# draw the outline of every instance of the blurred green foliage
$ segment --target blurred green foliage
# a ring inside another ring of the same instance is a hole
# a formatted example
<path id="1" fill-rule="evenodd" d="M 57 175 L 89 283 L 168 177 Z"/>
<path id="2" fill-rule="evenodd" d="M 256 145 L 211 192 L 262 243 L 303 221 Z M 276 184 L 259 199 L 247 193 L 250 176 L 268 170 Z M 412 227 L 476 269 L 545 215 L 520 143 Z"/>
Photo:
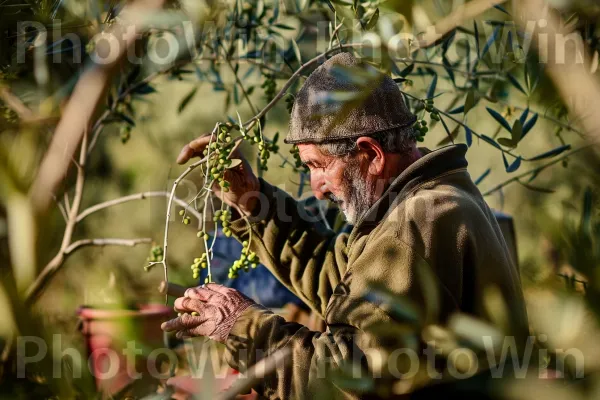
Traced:
<path id="1" fill-rule="evenodd" d="M 197 2 L 168 3 L 135 45 L 140 64 L 124 63 L 112 77 L 106 98 L 93 123 L 82 208 L 140 192 L 168 190 L 183 170 L 172 163 L 181 145 L 223 123 L 237 135 L 241 119 L 250 121 L 273 100 L 281 100 L 257 120 L 264 148 L 244 143 L 242 150 L 268 180 L 301 197 L 308 195 L 306 171 L 300 170 L 293 147 L 277 145 L 276 132 L 285 132 L 294 93 L 317 63 L 307 64 L 318 54 L 346 46 L 393 76 L 419 120 L 420 137 L 428 148 L 466 141 L 471 173 L 491 204 L 515 216 L 520 262 L 534 332 L 543 332 L 550 340 L 540 344 L 552 352 L 561 348 L 580 348 L 588 356 L 584 384 L 554 391 L 554 398 L 597 397 L 598 339 L 599 288 L 600 226 L 598 211 L 600 162 L 586 135 L 567 113 L 566 101 L 558 96 L 534 50 L 525 50 L 527 34 L 516 27 L 510 5 L 498 6 L 446 33 L 436 45 L 411 53 L 389 45 L 395 33 L 419 33 L 460 6 L 450 1 L 396 2 L 328 0 Z M 13 334 L 37 333 L 48 339 L 54 333 L 67 334 L 70 343 L 82 350 L 84 343 L 75 330 L 77 305 L 126 306 L 159 300 L 155 289 L 163 274 L 158 268 L 142 274 L 147 256 L 156 261 L 163 238 L 166 198 L 149 198 L 100 210 L 77 225 L 76 237 L 150 237 L 155 244 L 133 247 L 88 247 L 71 254 L 32 310 L 23 304 L 18 281 L 30 282 L 59 249 L 65 224 L 58 205 L 45 217 L 36 219 L 26 197 L 60 115 L 82 72 L 91 66 L 91 55 L 102 50 L 99 32 L 116 22 L 123 3 L 116 1 L 34 0 L 7 0 L 0 3 L 0 91 L 0 283 L 0 347 L 6 349 Z M 91 387 L 88 376 L 83 383 L 43 378 L 48 359 L 28 374 L 28 384 L 13 380 L 14 370 L 7 361 L 1 368 L 0 385 L 10 397 L 86 395 Z M 192 286 L 188 262 L 204 249 L 195 238 L 196 227 L 173 222 L 169 238 L 170 281 Z M 565 25 L 584 37 L 588 52 L 597 60 L 600 44 L 597 26 L 599 10 L 591 1 L 566 2 L 559 9 Z M 73 199 L 76 176 L 73 167 L 66 176 L 55 201 L 63 207 Z M 176 194 L 188 200 L 197 194 L 203 178 L 195 172 Z M 536 398 L 537 379 L 508 392 L 514 398 Z M 379 36 L 383 49 L 351 48 L 369 35 Z M 451 339 L 477 325 L 463 320 L 444 334 Z M 368 77 L 346 76 L 368 88 Z M 345 94 L 328 93 L 330 100 L 341 101 Z M 39 26 L 44 26 L 48 33 L 41 44 Z M 169 43 L 178 43 L 179 51 L 171 55 Z M 408 310 L 399 299 L 395 308 Z M 297 71 L 299 79 L 288 81 Z"/>

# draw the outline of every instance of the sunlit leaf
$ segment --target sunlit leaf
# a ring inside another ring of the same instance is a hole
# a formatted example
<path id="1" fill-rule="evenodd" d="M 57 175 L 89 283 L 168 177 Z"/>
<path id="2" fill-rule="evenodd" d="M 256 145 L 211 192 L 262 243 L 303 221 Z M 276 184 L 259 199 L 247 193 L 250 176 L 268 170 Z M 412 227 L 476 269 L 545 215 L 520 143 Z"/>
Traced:
<path id="1" fill-rule="evenodd" d="M 371 30 L 377 24 L 379 17 L 379 8 L 377 8 L 375 12 L 371 17 L 368 22 L 366 26 L 366 30 Z"/>
<path id="2" fill-rule="evenodd" d="M 475 103 L 475 95 L 473 90 L 469 90 L 466 97 L 464 105 L 464 113 L 465 115 L 474 107 Z"/>
<path id="3" fill-rule="evenodd" d="M 480 42 L 478 26 L 476 21 L 473 22 L 474 28 L 474 34 L 476 45 L 476 50 L 478 58 L 481 58 L 480 46 Z"/>
<path id="4" fill-rule="evenodd" d="M 518 144 L 514 142 L 512 138 L 506 138 L 502 137 L 497 139 L 498 143 L 500 143 L 502 146 L 510 148 L 515 148 L 517 145 Z"/>
<path id="5" fill-rule="evenodd" d="M 293 38 L 292 41 L 292 45 L 296 59 L 301 65 L 302 63 L 301 55 L 299 47 L 297 43 Z"/>

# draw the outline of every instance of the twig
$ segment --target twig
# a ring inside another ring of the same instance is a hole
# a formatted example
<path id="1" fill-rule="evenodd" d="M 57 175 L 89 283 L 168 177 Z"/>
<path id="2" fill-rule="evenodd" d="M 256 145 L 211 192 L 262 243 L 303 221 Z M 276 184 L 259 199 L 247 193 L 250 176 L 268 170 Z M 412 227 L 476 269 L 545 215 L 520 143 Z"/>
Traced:
<path id="1" fill-rule="evenodd" d="M 119 198 L 94 205 L 82 211 L 77 217 L 76 222 L 78 223 L 91 214 L 104 209 L 131 201 L 142 200 L 155 197 L 169 197 L 169 193 L 165 191 L 152 191 L 150 192 L 143 192 L 126 196 Z M 200 221 L 202 217 L 200 213 L 189 207 L 186 212 L 190 213 Z M 182 207 L 187 208 L 187 203 L 181 199 L 174 197 L 173 201 Z"/>
<path id="2" fill-rule="evenodd" d="M 28 289 L 25 295 L 25 299 L 27 303 L 33 302 L 40 293 L 44 285 L 56 272 L 64 262 L 66 249 L 70 246 L 74 229 L 77 223 L 76 219 L 81 203 L 85 179 L 85 167 L 87 156 L 87 150 L 88 132 L 84 132 L 80 148 L 80 154 L 79 161 L 77 165 L 77 175 L 74 195 L 60 249 L 56 256 L 46 265 L 40 274 Z"/>
<path id="3" fill-rule="evenodd" d="M 98 238 L 94 239 L 84 239 L 73 242 L 70 246 L 65 249 L 64 254 L 66 256 L 70 254 L 79 248 L 89 246 L 125 246 L 132 247 L 136 246 L 140 244 L 145 244 L 152 243 L 152 239 L 150 238 L 127 239 L 105 238 Z"/>
<path id="4" fill-rule="evenodd" d="M 512 183 L 519 181 L 521 179 L 530 175 L 537 174 L 547 168 L 577 153 L 592 147 L 596 146 L 596 144 L 588 144 L 590 145 L 585 145 L 569 152 L 560 157 L 556 158 L 549 162 L 540 166 L 515 176 L 512 178 L 505 181 L 491 189 L 487 191 L 482 194 L 484 197 L 492 194 L 496 192 L 501 190 Z"/>
<path id="5" fill-rule="evenodd" d="M 291 349 L 289 347 L 285 347 L 277 351 L 267 358 L 261 360 L 247 370 L 245 376 L 237 379 L 229 389 L 217 396 L 217 400 L 234 400 L 238 394 L 245 393 L 252 389 L 255 385 L 278 368 L 290 362 Z"/>

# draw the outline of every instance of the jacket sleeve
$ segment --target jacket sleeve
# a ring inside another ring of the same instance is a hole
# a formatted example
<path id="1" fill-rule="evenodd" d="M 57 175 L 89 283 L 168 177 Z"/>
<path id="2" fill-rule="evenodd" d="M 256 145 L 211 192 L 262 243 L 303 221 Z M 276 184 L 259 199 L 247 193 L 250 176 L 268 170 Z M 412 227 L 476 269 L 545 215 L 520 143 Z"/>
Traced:
<path id="1" fill-rule="evenodd" d="M 312 398 L 317 393 L 319 398 L 360 398 L 360 390 L 370 391 L 392 386 L 381 381 L 402 378 L 402 374 L 415 368 L 414 359 L 400 356 L 411 351 L 418 358 L 420 346 L 419 327 L 424 322 L 419 311 L 428 308 L 423 289 L 422 275 L 418 271 L 424 261 L 408 247 L 399 242 L 392 233 L 378 236 L 366 247 L 351 267 L 352 280 L 348 283 L 350 291 L 336 290 L 332 297 L 327 312 L 328 331 L 324 333 L 311 331 L 302 325 L 288 322 L 258 304 L 245 310 L 235 323 L 226 343 L 226 357 L 229 364 L 239 371 L 244 372 L 262 358 L 269 356 L 279 349 L 287 348 L 290 352 L 286 363 L 279 366 L 255 388 L 262 395 L 269 399 Z M 370 282 L 383 283 L 382 293 L 398 297 L 397 312 L 377 299 L 377 292 L 370 289 Z M 422 375 L 415 373 L 411 385 L 422 379 Z M 353 387 L 339 387 L 343 381 L 352 383 Z"/>
<path id="2" fill-rule="evenodd" d="M 346 263 L 346 246 L 347 234 L 336 235 L 333 231 L 328 229 L 314 216 L 309 214 L 304 207 L 283 191 L 276 188 L 261 179 L 261 191 L 255 216 L 245 219 L 232 220 L 231 229 L 235 237 L 241 241 L 247 240 L 250 244 L 250 249 L 258 255 L 259 259 L 280 281 L 320 315 L 324 315 L 326 305 L 334 289 L 338 284 L 345 271 Z"/>

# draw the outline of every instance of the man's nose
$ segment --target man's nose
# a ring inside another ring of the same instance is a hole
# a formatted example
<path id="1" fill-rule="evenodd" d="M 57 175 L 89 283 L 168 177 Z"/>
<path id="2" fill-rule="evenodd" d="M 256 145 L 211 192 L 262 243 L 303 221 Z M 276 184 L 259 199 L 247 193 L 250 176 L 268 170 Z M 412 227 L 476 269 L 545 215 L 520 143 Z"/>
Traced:
<path id="1" fill-rule="evenodd" d="M 326 183 L 321 174 L 315 174 L 311 173 L 310 180 L 311 185 L 311 189 L 316 198 L 320 200 L 326 200 L 326 195 L 329 191 L 327 187 Z"/>

